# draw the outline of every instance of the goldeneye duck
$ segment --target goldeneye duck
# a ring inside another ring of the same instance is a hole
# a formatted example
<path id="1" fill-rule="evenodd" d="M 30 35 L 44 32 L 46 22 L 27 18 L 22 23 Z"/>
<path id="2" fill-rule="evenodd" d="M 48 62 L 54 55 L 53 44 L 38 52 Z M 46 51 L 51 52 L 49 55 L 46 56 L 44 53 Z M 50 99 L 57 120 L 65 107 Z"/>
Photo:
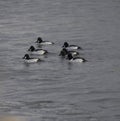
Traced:
<path id="1" fill-rule="evenodd" d="M 48 50 L 39 49 L 35 49 L 35 47 L 33 46 L 29 46 L 31 47 L 27 50 L 32 54 L 34 54 L 43 55 L 49 52 L 46 51 Z"/>
<path id="2" fill-rule="evenodd" d="M 51 45 L 55 43 L 48 41 L 42 41 L 44 40 L 40 37 L 38 37 L 36 43 L 37 43 L 41 45 Z"/>
<path id="3" fill-rule="evenodd" d="M 63 57 L 70 53 L 73 55 L 71 56 L 75 56 L 79 55 L 79 52 L 75 51 L 70 50 L 72 51 L 70 51 L 65 48 L 63 48 L 60 53 L 59 56 L 63 56 Z"/>
<path id="4" fill-rule="evenodd" d="M 68 48 L 66 49 L 73 50 L 82 49 L 82 48 L 76 45 L 69 45 L 68 42 L 64 42 L 63 48 Z"/>
<path id="5" fill-rule="evenodd" d="M 81 62 L 86 62 L 86 60 L 84 58 L 80 57 L 73 57 L 71 53 L 70 52 L 67 56 L 67 59 L 71 62 L 78 62 L 83 63 Z"/>
<path id="6" fill-rule="evenodd" d="M 23 58 L 26 63 L 35 63 L 41 61 L 39 58 L 32 58 L 28 55 L 30 54 L 25 54 Z"/>

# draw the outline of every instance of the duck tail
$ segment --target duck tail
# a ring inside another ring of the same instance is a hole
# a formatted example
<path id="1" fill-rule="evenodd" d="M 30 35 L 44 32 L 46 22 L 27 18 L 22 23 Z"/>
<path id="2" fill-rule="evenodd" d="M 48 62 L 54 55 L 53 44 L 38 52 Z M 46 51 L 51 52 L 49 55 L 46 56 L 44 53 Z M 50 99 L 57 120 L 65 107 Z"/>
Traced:
<path id="1" fill-rule="evenodd" d="M 38 62 L 42 61 L 40 60 L 42 59 L 38 58 Z"/>
<path id="2" fill-rule="evenodd" d="M 88 60 L 84 59 L 83 58 L 83 62 L 88 62 Z"/>
<path id="3" fill-rule="evenodd" d="M 45 54 L 49 53 L 47 52 L 49 51 L 45 50 Z"/>
<path id="4" fill-rule="evenodd" d="M 78 49 L 83 50 L 82 47 L 79 46 Z"/>

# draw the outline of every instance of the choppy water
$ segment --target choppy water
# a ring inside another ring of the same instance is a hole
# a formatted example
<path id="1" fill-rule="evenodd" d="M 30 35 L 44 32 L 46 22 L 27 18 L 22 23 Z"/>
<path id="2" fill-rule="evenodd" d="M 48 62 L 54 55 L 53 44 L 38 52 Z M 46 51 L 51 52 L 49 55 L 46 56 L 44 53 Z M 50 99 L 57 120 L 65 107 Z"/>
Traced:
<path id="1" fill-rule="evenodd" d="M 33 0 L 0 0 L 0 115 L 10 115 L 23 117 L 28 121 L 120 121 L 120 39 L 120 0 Z M 46 57 L 40 57 L 45 61 L 40 63 L 27 65 L 23 62 L 22 58 L 26 52 L 30 45 L 35 45 L 35 41 L 39 35 L 45 40 L 54 41 L 55 45 L 42 47 L 50 52 Z M 58 55 L 61 49 L 61 47 L 64 41 L 67 41 L 72 44 L 79 44 L 83 49 L 80 53 L 80 55 L 88 60 L 88 62 L 83 64 L 71 64 L 66 61 L 61 59 Z"/>

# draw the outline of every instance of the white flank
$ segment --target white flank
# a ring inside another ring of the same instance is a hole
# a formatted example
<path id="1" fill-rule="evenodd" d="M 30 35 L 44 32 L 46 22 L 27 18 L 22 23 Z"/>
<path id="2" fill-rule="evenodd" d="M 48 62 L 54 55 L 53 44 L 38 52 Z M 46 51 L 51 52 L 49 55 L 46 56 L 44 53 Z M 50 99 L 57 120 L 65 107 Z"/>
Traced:
<path id="1" fill-rule="evenodd" d="M 34 63 L 38 62 L 39 59 L 30 59 L 26 60 L 25 58 L 25 62 L 28 63 Z"/>
<path id="2" fill-rule="evenodd" d="M 71 52 L 72 56 L 78 55 L 78 53 L 76 52 L 72 52 L 71 50 L 70 54 Z"/>
<path id="3" fill-rule="evenodd" d="M 31 52 L 29 53 L 33 54 L 38 55 L 42 55 L 45 54 L 45 50 L 40 50 Z"/>
<path id="4" fill-rule="evenodd" d="M 74 59 L 69 60 L 72 62 L 77 62 L 82 63 L 83 61 L 83 59 L 79 59 L 81 58 L 77 59 L 72 60 Z"/>
<path id="5" fill-rule="evenodd" d="M 77 50 L 79 48 L 77 47 L 73 47 L 75 46 L 71 47 L 73 46 L 70 47 L 66 47 L 66 49 L 71 50 Z"/>
<path id="6" fill-rule="evenodd" d="M 39 44 L 44 45 L 50 45 L 54 43 L 46 41 L 44 42 L 39 43 Z"/>

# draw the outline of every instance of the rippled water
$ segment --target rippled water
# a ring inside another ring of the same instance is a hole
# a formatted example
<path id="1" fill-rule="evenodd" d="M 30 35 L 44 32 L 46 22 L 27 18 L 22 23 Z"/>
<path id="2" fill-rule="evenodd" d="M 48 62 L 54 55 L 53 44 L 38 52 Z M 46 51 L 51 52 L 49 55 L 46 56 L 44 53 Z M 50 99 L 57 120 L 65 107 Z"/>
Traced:
<path id="1" fill-rule="evenodd" d="M 120 50 L 120 0 L 33 0 L 0 0 L 0 72 L 0 115 L 8 115 L 24 117 L 28 121 L 120 121 L 120 58 L 119 54 Z M 55 45 L 43 46 L 43 49 L 47 49 L 50 53 L 46 56 L 39 56 L 44 62 L 33 64 L 25 64 L 22 59 L 30 45 L 36 46 L 34 42 L 35 42 L 38 36 L 40 36 L 45 40 L 55 42 Z M 72 44 L 80 45 L 84 50 L 80 51 L 80 55 L 88 60 L 88 62 L 79 64 L 77 63 L 70 63 L 58 56 L 64 41 L 67 41 Z"/>

